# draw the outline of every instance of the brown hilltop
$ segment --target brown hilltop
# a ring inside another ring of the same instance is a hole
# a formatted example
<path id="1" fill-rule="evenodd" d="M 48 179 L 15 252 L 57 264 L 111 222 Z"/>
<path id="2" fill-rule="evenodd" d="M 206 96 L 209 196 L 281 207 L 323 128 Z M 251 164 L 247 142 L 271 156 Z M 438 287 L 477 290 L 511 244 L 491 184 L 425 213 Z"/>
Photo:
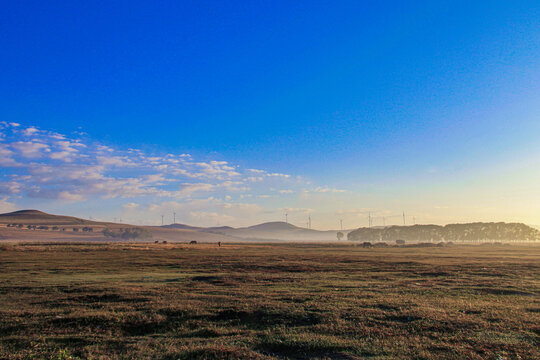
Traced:
<path id="1" fill-rule="evenodd" d="M 38 210 L 30 209 L 0 214 L 0 240 L 15 241 L 88 241 L 118 240 L 104 236 L 103 230 L 107 229 L 115 231 L 119 229 L 137 228 L 144 229 L 152 235 L 152 240 L 163 241 L 196 241 L 207 242 L 230 241 L 235 239 L 225 235 L 200 232 L 193 229 L 164 228 L 155 226 L 140 226 L 107 222 L 92 221 L 71 216 L 49 214 Z M 37 229 L 28 230 L 27 225 L 35 225 Z M 83 232 L 82 228 L 91 228 L 91 231 Z M 17 223 L 16 227 L 10 226 Z"/>
<path id="2" fill-rule="evenodd" d="M 75 225 L 96 224 L 96 222 L 82 219 L 70 216 L 56 215 L 50 214 L 37 210 L 22 210 L 8 213 L 0 214 L 0 223 L 6 224 L 9 223 L 31 224 L 40 225 Z"/>

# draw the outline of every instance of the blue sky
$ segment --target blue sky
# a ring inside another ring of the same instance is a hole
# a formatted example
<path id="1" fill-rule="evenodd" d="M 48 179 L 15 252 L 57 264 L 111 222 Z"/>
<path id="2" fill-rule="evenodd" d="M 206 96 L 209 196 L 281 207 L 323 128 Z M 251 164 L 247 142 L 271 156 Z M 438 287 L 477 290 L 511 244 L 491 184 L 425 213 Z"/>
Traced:
<path id="1" fill-rule="evenodd" d="M 367 225 L 367 212 L 390 219 L 404 210 L 420 222 L 444 223 L 475 220 L 540 222 L 540 207 L 531 200 L 540 195 L 540 15 L 538 1 L 430 1 L 246 2 L 94 2 L 88 3 L 23 1 L 4 3 L 0 12 L 0 104 L 2 171 L 0 175 L 0 211 L 31 207 L 104 219 L 122 218 L 136 223 L 161 221 L 159 215 L 177 208 L 181 221 L 203 225 L 228 224 L 237 225 L 281 219 L 285 211 L 301 226 L 309 213 L 319 228 L 333 228 L 340 217 L 352 227 Z M 42 181 L 45 166 L 58 176 Z"/>

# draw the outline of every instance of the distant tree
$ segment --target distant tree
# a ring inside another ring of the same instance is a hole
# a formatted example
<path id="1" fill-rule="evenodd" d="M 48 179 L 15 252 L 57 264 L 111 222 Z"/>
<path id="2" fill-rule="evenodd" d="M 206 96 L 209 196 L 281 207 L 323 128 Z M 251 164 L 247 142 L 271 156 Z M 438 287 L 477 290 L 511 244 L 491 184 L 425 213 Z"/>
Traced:
<path id="1" fill-rule="evenodd" d="M 341 232 L 337 232 L 337 239 L 340 240 L 344 237 L 344 234 L 340 231 Z"/>
<path id="2" fill-rule="evenodd" d="M 139 228 L 121 228 L 116 231 L 107 228 L 103 230 L 104 236 L 116 238 L 128 239 L 145 238 L 152 238 L 152 234 L 145 229 Z"/>

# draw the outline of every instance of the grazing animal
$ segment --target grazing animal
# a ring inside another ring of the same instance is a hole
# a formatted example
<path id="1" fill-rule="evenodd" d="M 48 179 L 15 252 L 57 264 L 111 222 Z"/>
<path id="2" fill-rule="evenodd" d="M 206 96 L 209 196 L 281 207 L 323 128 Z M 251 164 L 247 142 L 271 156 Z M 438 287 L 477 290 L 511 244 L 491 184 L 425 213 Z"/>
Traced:
<path id="1" fill-rule="evenodd" d="M 167 244 L 167 241 L 164 241 L 161 243 L 166 244 Z"/>
<path id="2" fill-rule="evenodd" d="M 192 242 L 191 240 L 189 244 L 197 244 L 197 241 L 193 240 Z"/>

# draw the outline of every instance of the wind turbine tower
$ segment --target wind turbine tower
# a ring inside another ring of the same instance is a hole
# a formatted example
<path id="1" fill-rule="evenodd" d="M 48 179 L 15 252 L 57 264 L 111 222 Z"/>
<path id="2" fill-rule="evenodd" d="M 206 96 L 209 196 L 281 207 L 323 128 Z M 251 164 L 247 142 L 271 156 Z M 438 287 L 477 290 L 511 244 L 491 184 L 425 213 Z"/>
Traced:
<path id="1" fill-rule="evenodd" d="M 311 218 L 309 214 L 308 219 L 308 229 L 311 229 Z"/>
<path id="2" fill-rule="evenodd" d="M 164 215 L 161 215 L 161 224 L 163 227 L 164 223 Z"/>

